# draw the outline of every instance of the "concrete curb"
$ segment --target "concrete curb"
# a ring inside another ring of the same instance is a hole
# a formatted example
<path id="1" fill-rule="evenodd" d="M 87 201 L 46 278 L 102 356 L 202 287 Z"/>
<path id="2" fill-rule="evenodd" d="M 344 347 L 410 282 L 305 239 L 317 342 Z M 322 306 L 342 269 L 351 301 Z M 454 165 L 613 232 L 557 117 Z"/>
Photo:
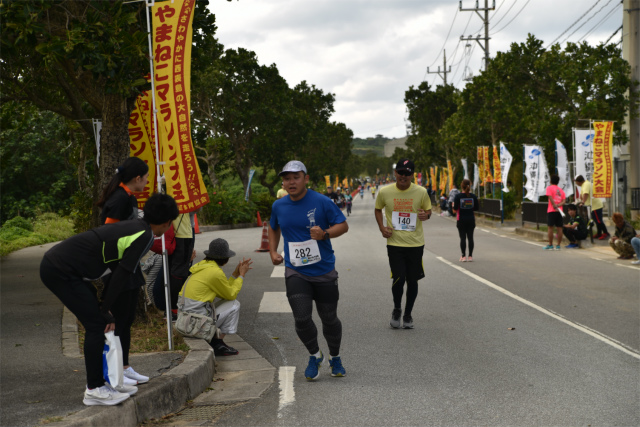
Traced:
<path id="1" fill-rule="evenodd" d="M 158 418 L 177 411 L 184 406 L 185 401 L 194 399 L 210 386 L 215 370 L 215 358 L 212 348 L 203 340 L 197 339 L 183 338 L 190 349 L 182 363 L 146 384 L 140 387 L 138 393 L 128 399 L 120 405 L 112 406 L 93 406 L 66 417 L 62 421 L 47 424 L 52 427 L 97 427 L 104 426 L 135 427 L 144 421 L 153 418 Z M 73 323 L 76 327 L 76 340 L 74 345 L 77 349 L 77 326 L 74 315 L 70 313 L 66 317 L 73 317 Z M 65 323 L 63 323 L 63 344 L 71 337 L 64 337 L 65 331 Z"/>
<path id="2" fill-rule="evenodd" d="M 199 226 L 200 232 L 207 232 L 225 230 L 238 229 L 251 228 L 258 227 L 257 222 L 252 223 L 241 223 L 237 224 L 215 225 L 209 225 Z"/>

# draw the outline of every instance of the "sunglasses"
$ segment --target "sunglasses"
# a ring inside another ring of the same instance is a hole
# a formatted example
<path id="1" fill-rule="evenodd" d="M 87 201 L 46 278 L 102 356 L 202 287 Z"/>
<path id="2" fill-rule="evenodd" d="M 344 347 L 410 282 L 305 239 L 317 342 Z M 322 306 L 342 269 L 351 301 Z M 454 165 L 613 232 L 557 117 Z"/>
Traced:
<path id="1" fill-rule="evenodd" d="M 402 170 L 404 171 L 396 171 L 399 175 L 407 177 L 408 176 L 412 176 L 413 174 L 412 172 L 406 171 Z"/>

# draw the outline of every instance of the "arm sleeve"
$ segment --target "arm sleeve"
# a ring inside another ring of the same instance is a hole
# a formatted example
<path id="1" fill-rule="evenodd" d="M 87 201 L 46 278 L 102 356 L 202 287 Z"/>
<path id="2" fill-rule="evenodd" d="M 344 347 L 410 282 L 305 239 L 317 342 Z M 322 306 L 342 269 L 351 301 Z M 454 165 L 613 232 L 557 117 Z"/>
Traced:
<path id="1" fill-rule="evenodd" d="M 213 285 L 216 295 L 223 299 L 228 300 L 235 300 L 243 285 L 243 279 L 241 275 L 237 278 L 230 276 L 227 280 L 222 273 L 221 277 L 217 278 Z"/>

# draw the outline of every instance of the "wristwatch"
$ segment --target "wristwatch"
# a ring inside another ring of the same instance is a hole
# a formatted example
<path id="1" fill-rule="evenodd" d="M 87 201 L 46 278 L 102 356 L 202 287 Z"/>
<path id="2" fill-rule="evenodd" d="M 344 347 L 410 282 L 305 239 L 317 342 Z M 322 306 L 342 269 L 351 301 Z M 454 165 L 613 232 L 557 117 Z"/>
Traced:
<path id="1" fill-rule="evenodd" d="M 328 231 L 324 231 L 323 240 L 328 240 L 330 239 L 330 235 L 329 235 Z"/>

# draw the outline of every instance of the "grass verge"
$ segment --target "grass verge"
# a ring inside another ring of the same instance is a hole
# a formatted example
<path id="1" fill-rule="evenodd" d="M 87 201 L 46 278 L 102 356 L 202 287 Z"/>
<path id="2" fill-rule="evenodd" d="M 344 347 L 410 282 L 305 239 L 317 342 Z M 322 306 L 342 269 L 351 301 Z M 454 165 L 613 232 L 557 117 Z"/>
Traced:
<path id="1" fill-rule="evenodd" d="M 6 221 L 0 229 L 0 256 L 4 256 L 24 248 L 63 240 L 75 234 L 73 222 L 70 218 L 62 217 L 53 213 L 45 213 L 36 217 L 34 221 L 19 217 Z"/>

